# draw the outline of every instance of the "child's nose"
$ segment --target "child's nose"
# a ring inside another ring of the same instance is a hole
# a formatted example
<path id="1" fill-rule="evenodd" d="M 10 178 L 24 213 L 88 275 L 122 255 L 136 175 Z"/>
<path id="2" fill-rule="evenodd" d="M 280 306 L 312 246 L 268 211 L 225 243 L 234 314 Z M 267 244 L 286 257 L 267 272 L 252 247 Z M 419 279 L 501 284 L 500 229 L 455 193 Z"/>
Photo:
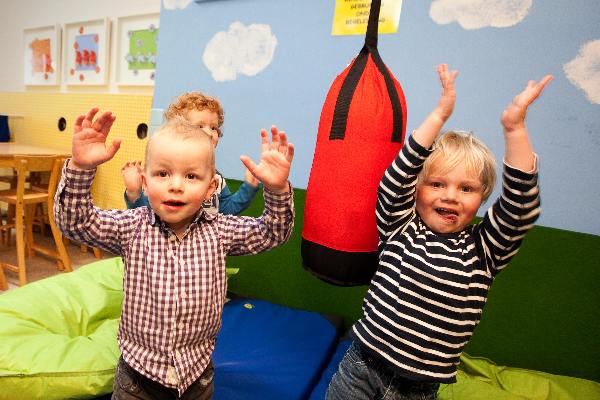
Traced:
<path id="1" fill-rule="evenodd" d="M 175 175 L 170 179 L 170 190 L 175 191 L 181 191 L 183 187 L 183 180 L 182 178 Z"/>
<path id="2" fill-rule="evenodd" d="M 443 193 L 442 199 L 446 201 L 456 201 L 458 192 L 457 189 L 451 186 L 447 186 Z"/>

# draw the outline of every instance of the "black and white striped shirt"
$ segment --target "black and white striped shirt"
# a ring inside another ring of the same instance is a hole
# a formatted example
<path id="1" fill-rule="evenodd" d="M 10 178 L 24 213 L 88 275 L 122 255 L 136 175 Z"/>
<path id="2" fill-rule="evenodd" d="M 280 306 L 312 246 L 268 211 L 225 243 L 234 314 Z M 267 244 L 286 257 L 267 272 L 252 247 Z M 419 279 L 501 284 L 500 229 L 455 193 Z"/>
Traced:
<path id="1" fill-rule="evenodd" d="M 386 171 L 379 186 L 376 213 L 379 236 L 379 266 L 363 302 L 363 316 L 353 327 L 353 335 L 363 349 L 375 355 L 403 377 L 419 381 L 454 382 L 460 355 L 480 320 L 490 286 L 496 274 L 503 269 L 517 252 L 525 233 L 532 227 L 540 212 L 539 188 L 537 182 L 537 172 L 529 173 L 504 165 L 502 193 L 480 222 L 457 233 L 439 234 L 430 230 L 415 211 L 414 195 L 417 175 L 431 150 L 425 149 L 411 137 L 398 156 Z"/>

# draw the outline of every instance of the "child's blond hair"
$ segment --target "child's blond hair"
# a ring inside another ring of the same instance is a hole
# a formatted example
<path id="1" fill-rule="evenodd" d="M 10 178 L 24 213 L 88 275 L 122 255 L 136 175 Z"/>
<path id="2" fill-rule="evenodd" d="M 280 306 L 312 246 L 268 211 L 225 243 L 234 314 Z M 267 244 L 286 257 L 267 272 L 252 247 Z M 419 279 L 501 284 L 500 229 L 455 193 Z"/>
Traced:
<path id="1" fill-rule="evenodd" d="M 185 118 L 188 111 L 193 110 L 201 111 L 204 110 L 208 110 L 217 114 L 218 116 L 218 127 L 220 128 L 224 121 L 224 111 L 222 105 L 216 98 L 202 94 L 204 93 L 194 91 L 196 92 L 188 92 L 181 95 L 174 100 L 169 106 L 165 114 L 166 119 L 168 120 L 178 116 Z M 219 136 L 222 136 L 220 129 L 219 131 Z"/>
<path id="2" fill-rule="evenodd" d="M 149 165 L 149 151 L 151 144 L 156 137 L 167 134 L 174 135 L 184 140 L 191 139 L 200 138 L 200 140 L 206 140 L 209 145 L 208 147 L 209 163 L 214 175 L 215 167 L 215 162 L 214 147 L 212 144 L 211 139 L 204 129 L 191 123 L 182 116 L 175 116 L 160 126 L 152 136 L 148 140 L 146 144 L 145 165 L 147 168 Z"/>
<path id="3" fill-rule="evenodd" d="M 453 169 L 464 161 L 468 173 L 478 178 L 482 185 L 482 200 L 486 201 L 493 191 L 496 179 L 496 164 L 494 155 L 485 144 L 471 133 L 459 131 L 449 131 L 439 135 L 434 144 L 434 149 L 432 153 L 426 160 L 422 170 L 419 175 L 419 180 L 425 179 L 429 175 L 431 166 L 442 160 L 442 163 L 436 165 L 442 169 L 437 172 L 443 174 Z"/>

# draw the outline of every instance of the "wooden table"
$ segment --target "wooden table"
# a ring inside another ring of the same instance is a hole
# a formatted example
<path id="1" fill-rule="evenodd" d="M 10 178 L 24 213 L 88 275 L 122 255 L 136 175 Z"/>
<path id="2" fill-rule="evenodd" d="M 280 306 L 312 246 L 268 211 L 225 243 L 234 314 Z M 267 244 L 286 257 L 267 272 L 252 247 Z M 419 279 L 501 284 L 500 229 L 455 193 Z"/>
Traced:
<path id="1" fill-rule="evenodd" d="M 70 156 L 70 152 L 58 149 L 37 146 L 22 144 L 14 142 L 0 142 L 0 157 L 8 155 L 10 156 L 15 155 L 59 155 Z"/>

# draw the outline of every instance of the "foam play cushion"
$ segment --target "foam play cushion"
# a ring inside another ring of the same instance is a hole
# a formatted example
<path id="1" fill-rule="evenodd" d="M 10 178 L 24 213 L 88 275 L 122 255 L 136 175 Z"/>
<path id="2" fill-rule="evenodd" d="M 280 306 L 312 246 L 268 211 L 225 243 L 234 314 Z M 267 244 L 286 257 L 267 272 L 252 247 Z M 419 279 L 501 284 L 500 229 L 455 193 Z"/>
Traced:
<path id="1" fill-rule="evenodd" d="M 517 368 L 498 366 L 488 359 L 469 356 L 463 352 L 459 364 L 456 383 L 441 385 L 438 394 L 438 400 L 460 400 L 465 399 L 522 400 L 533 399 L 558 400 L 600 399 L 600 383 L 582 379 Z M 323 372 L 309 399 L 314 400 L 324 399 L 330 380 L 337 370 L 352 340 L 341 340 L 337 347 L 328 366 L 324 368 Z"/>
<path id="2" fill-rule="evenodd" d="M 35 282 L 0 295 L 0 399 L 80 399 L 111 392 L 115 369 L 119 354 L 116 335 L 123 297 L 122 288 L 123 266 L 120 258 L 110 258 L 84 266 L 71 273 L 62 274 Z"/>
<path id="3" fill-rule="evenodd" d="M 224 306 L 222 327 L 218 336 L 213 358 L 215 369 L 215 400 L 226 400 L 237 399 L 252 400 L 283 399 L 287 400 L 306 399 L 320 376 L 322 368 L 326 365 L 337 342 L 337 327 L 323 316 L 318 313 L 294 309 L 255 299 L 250 300 L 238 299 L 229 302 Z"/>

